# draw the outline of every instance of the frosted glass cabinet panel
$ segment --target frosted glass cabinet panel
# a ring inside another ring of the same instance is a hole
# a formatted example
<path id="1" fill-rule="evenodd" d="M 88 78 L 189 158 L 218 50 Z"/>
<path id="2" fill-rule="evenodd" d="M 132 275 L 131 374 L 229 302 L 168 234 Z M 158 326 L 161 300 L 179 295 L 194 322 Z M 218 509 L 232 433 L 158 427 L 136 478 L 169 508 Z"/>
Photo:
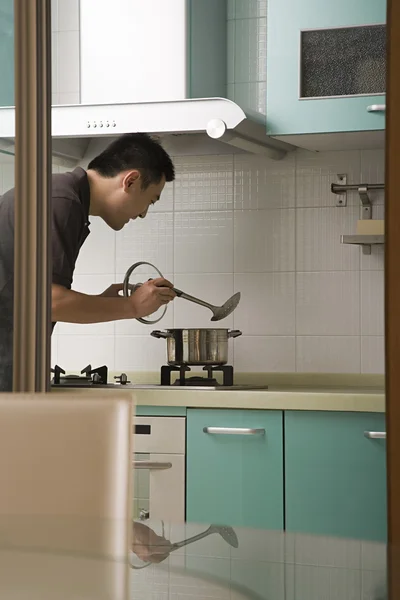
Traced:
<path id="1" fill-rule="evenodd" d="M 352 2 L 324 0 L 285 0 L 268 0 L 267 61 L 267 133 L 272 136 L 371 131 L 382 131 L 385 126 L 386 57 L 386 0 L 356 0 Z"/>

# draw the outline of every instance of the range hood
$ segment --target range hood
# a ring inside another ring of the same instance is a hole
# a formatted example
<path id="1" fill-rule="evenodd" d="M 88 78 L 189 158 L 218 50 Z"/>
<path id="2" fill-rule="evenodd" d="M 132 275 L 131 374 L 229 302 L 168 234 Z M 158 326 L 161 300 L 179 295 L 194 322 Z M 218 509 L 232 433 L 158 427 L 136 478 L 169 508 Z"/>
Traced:
<path id="1" fill-rule="evenodd" d="M 227 0 L 116 0 L 107 3 L 95 0 L 80 0 L 80 38 L 79 61 L 80 83 L 80 104 L 52 106 L 53 156 L 75 163 L 86 160 L 92 149 L 107 144 L 113 136 L 131 132 L 145 132 L 162 137 L 169 151 L 180 153 L 209 153 L 246 152 L 260 154 L 279 160 L 294 147 L 282 141 L 272 139 L 267 136 L 265 115 L 256 113 L 225 98 L 228 78 L 227 43 Z M 0 150 L 12 153 L 15 130 L 14 108 L 0 108 Z"/>
<path id="2" fill-rule="evenodd" d="M 293 148 L 287 144 L 268 138 L 263 124 L 250 117 L 235 102 L 222 98 L 212 98 L 129 104 L 73 105 L 53 106 L 52 114 L 53 155 L 72 163 L 81 162 L 92 147 L 98 147 L 109 142 L 111 138 L 127 132 L 145 132 L 159 136 L 174 148 L 193 149 L 201 148 L 201 152 L 213 153 L 239 151 L 265 155 L 278 160 L 284 157 L 287 151 Z M 0 108 L 0 149 L 7 153 L 14 154 L 15 120 L 15 111 L 13 107 Z"/>

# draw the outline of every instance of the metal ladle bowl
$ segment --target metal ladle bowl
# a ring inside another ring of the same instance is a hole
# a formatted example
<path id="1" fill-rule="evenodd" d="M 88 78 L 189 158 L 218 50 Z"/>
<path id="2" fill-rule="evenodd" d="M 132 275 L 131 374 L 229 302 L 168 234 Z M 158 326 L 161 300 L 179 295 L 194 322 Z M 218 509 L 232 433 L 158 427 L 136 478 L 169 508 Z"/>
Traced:
<path id="1" fill-rule="evenodd" d="M 236 293 L 231 297 L 221 306 L 216 306 L 188 294 L 176 288 L 172 288 L 178 297 L 207 308 L 212 311 L 213 315 L 210 321 L 219 321 L 226 318 L 228 316 L 235 310 L 239 303 L 241 296 L 240 292 Z M 163 276 L 159 269 L 152 264 L 147 262 L 139 262 L 132 265 L 125 274 L 123 285 L 123 294 L 127 297 L 143 284 L 141 282 L 131 286 L 129 282 L 131 274 L 139 267 L 145 265 L 152 267 L 162 279 Z M 153 320 L 141 318 L 137 318 L 138 321 L 145 324 L 154 324 L 160 321 L 164 316 L 168 307 L 165 306 L 161 316 L 158 318 Z"/>

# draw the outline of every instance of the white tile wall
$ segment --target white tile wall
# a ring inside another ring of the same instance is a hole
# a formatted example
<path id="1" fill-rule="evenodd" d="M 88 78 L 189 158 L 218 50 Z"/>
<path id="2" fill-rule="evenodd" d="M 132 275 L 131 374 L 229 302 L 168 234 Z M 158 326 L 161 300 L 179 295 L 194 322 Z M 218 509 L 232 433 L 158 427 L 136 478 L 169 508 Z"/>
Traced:
<path id="1" fill-rule="evenodd" d="M 79 18 L 80 0 L 52 0 L 51 4 L 52 16 L 52 104 L 74 104 L 80 102 L 80 45 Z"/>

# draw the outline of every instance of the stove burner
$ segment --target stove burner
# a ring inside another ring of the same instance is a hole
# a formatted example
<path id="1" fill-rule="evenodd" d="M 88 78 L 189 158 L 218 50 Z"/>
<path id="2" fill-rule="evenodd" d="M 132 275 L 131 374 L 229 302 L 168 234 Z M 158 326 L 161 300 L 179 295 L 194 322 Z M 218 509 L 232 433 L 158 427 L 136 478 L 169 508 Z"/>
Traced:
<path id="1" fill-rule="evenodd" d="M 51 384 L 55 385 L 71 386 L 82 385 L 102 385 L 107 384 L 108 376 L 108 369 L 106 365 L 93 369 L 91 365 L 89 365 L 82 370 L 80 375 L 76 374 L 65 375 L 65 371 L 56 364 L 54 368 L 50 371 L 55 374 Z"/>
<path id="2" fill-rule="evenodd" d="M 186 377 L 185 373 L 192 371 L 188 365 L 175 366 L 166 365 L 161 367 L 161 386 L 192 386 L 215 387 L 221 386 L 213 375 L 215 372 L 221 371 L 223 374 L 223 381 L 222 386 L 227 387 L 233 386 L 233 367 L 229 365 L 204 366 L 202 370 L 207 371 L 207 377 L 198 376 Z M 179 378 L 171 385 L 171 372 L 179 372 Z"/>

